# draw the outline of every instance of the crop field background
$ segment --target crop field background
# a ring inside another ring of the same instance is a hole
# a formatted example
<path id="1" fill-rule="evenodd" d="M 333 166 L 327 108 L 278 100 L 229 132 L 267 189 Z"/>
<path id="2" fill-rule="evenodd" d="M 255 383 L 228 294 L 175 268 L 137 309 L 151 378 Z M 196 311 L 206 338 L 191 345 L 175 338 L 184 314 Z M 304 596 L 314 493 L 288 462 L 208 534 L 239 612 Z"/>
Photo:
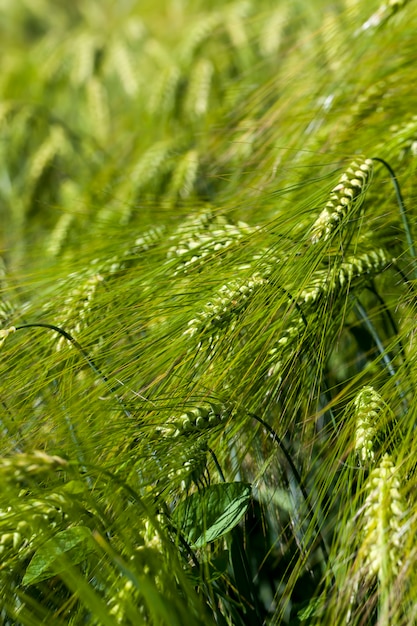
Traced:
<path id="1" fill-rule="evenodd" d="M 417 478 L 416 474 L 417 366 L 416 324 L 417 4 L 411 0 L 291 0 L 117 0 L 1 0 L 0 15 L 0 623 L 9 626 L 67 625 L 244 626 L 409 626 L 417 623 Z"/>

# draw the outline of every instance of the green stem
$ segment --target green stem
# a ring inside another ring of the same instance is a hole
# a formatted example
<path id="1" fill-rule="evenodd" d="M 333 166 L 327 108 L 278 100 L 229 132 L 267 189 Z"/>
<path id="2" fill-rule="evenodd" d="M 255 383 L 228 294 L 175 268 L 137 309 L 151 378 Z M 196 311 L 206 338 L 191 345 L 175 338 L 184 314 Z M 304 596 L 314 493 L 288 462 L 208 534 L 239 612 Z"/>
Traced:
<path id="1" fill-rule="evenodd" d="M 290 454 L 282 440 L 271 426 L 267 422 L 257 415 L 252 413 L 248 413 L 250 416 L 263 426 L 268 433 L 274 443 L 276 443 L 282 452 L 286 460 L 297 483 L 307 507 L 308 513 L 311 520 L 315 519 L 314 511 L 310 502 L 308 494 L 301 477 L 292 459 Z M 324 538 L 320 530 L 317 526 L 316 522 L 314 522 L 316 526 L 317 534 L 324 557 L 329 563 L 329 552 Z"/>
<path id="2" fill-rule="evenodd" d="M 355 302 L 354 308 L 359 319 L 361 319 L 365 326 L 375 343 L 381 356 L 386 368 L 389 372 L 390 376 L 395 377 L 396 372 L 393 366 L 390 358 L 380 338 L 365 309 L 357 298 Z"/>
<path id="3" fill-rule="evenodd" d="M 388 170 L 395 190 L 397 201 L 399 207 L 408 246 L 408 250 L 413 260 L 414 277 L 417 278 L 417 272 L 415 263 L 416 255 L 416 251 L 415 249 L 410 226 L 404 201 L 398 181 L 394 171 L 388 163 L 383 158 L 373 157 L 372 160 L 379 162 Z"/>

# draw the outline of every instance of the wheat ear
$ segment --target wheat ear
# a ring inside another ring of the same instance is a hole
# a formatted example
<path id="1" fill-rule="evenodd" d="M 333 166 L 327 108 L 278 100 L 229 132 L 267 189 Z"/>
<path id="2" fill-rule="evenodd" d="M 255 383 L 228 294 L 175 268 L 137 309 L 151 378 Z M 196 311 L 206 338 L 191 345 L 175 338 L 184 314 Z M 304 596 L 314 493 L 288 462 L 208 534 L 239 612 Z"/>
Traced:
<path id="1" fill-rule="evenodd" d="M 348 257 L 343 263 L 336 263 L 329 269 L 316 271 L 313 275 L 310 284 L 301 292 L 299 300 L 301 304 L 315 305 L 319 300 L 341 292 L 345 294 L 347 289 L 352 289 L 360 280 L 364 278 L 368 279 L 384 271 L 394 263 L 395 259 L 389 256 L 384 249 L 379 248 L 361 254 Z"/>
<path id="2" fill-rule="evenodd" d="M 375 457 L 374 446 L 375 439 L 380 423 L 380 413 L 383 401 L 381 397 L 372 386 L 365 386 L 357 395 L 354 402 L 355 418 L 355 437 L 354 450 L 362 464 L 368 464 L 373 462 Z"/>
<path id="3" fill-rule="evenodd" d="M 372 174 L 373 166 L 372 159 L 355 160 L 341 177 L 338 183 L 331 192 L 329 200 L 312 227 L 311 236 L 311 242 L 315 244 L 321 241 L 327 241 L 345 218 L 352 214 L 368 185 Z"/>
<path id="4" fill-rule="evenodd" d="M 376 578 L 378 585 L 378 605 L 379 619 L 378 624 L 385 626 L 392 624 L 392 611 L 395 600 L 393 596 L 394 586 L 394 581 L 398 577 L 402 562 L 407 533 L 405 519 L 407 509 L 405 500 L 401 493 L 401 483 L 399 477 L 398 470 L 390 456 L 386 454 L 382 458 L 381 462 L 370 474 L 367 482 L 368 492 L 363 509 L 363 542 L 358 554 L 360 565 L 359 574 L 371 585 Z"/>

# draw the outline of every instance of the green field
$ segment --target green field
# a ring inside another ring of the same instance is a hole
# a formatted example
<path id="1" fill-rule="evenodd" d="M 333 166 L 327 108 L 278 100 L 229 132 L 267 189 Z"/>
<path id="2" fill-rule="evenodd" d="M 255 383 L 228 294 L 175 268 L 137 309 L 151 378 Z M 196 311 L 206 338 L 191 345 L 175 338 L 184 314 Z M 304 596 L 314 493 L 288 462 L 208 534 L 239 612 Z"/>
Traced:
<path id="1" fill-rule="evenodd" d="M 2 0 L 0 8 L 0 624 L 6 626 L 70 625 L 241 626 L 409 626 L 417 623 L 417 478 L 415 469 L 417 404 L 416 326 L 417 4 L 409 0 L 238 0 L 72 0 Z"/>

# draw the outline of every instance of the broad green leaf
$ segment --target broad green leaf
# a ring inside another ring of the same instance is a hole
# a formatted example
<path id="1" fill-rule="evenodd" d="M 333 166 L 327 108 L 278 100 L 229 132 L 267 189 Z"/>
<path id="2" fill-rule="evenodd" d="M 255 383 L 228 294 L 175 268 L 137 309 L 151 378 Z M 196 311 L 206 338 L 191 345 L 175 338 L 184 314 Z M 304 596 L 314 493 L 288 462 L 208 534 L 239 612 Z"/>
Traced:
<path id="1" fill-rule="evenodd" d="M 85 482 L 84 482 L 80 480 L 72 480 L 62 486 L 62 490 L 69 494 L 73 495 L 77 495 L 81 494 L 85 492 L 86 488 Z"/>
<path id="2" fill-rule="evenodd" d="M 236 482 L 232 483 L 224 483 L 212 485 L 188 497 L 176 507 L 172 518 L 185 535 L 190 544 L 196 547 L 201 547 L 223 535 L 236 526 L 246 512 L 251 496 L 251 487 L 248 483 Z"/>
<path id="3" fill-rule="evenodd" d="M 91 532 L 89 528 L 82 526 L 77 526 L 65 530 L 57 534 L 52 538 L 45 542 L 35 553 L 28 566 L 22 582 L 25 585 L 33 584 L 49 578 L 64 570 L 67 564 L 67 558 L 74 565 L 80 563 L 86 556 L 88 543 L 91 537 Z M 61 557 L 65 555 L 65 560 Z"/>

